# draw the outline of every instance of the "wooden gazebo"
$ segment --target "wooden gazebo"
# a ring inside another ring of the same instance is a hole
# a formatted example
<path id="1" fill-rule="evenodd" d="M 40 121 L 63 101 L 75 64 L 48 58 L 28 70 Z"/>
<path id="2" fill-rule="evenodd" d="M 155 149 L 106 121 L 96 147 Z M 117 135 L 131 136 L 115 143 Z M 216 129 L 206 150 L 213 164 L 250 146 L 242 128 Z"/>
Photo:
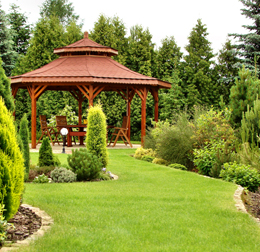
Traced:
<path id="1" fill-rule="evenodd" d="M 32 148 L 36 148 L 36 101 L 45 91 L 52 90 L 69 91 L 78 102 L 79 124 L 82 120 L 82 101 L 87 98 L 89 101 L 89 105 L 93 105 L 94 98 L 102 91 L 114 91 L 120 94 L 127 102 L 127 113 L 130 117 L 130 105 L 135 93 L 139 96 L 142 102 L 141 117 L 141 138 L 142 142 L 145 135 L 146 119 L 146 99 L 149 91 L 154 99 L 155 112 L 153 120 L 158 121 L 158 90 L 161 88 L 170 88 L 172 84 L 157 79 L 140 74 L 129 69 L 115 61 L 110 57 L 118 54 L 118 51 L 112 48 L 101 45 L 89 39 L 86 31 L 83 39 L 64 47 L 55 49 L 54 53 L 59 55 L 59 58 L 36 70 L 17 76 L 11 77 L 12 94 L 15 97 L 19 88 L 27 89 L 31 98 L 31 136 Z M 127 135 L 130 136 L 130 129 Z"/>

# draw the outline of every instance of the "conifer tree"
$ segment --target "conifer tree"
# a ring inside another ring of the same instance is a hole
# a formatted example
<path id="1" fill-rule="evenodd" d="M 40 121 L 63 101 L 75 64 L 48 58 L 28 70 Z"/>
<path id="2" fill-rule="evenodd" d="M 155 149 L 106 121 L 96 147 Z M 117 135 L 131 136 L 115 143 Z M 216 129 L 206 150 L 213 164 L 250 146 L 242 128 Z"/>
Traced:
<path id="1" fill-rule="evenodd" d="M 39 155 L 38 164 L 40 167 L 47 166 L 54 166 L 55 164 L 54 157 L 52 152 L 52 148 L 50 144 L 50 141 L 48 137 L 44 137 L 40 148 L 39 151 Z"/>
<path id="2" fill-rule="evenodd" d="M 29 174 L 30 164 L 30 154 L 29 139 L 28 122 L 26 114 L 25 113 L 21 120 L 20 124 L 20 128 L 19 133 L 21 140 L 23 144 L 22 143 L 23 149 L 23 154 L 25 170 L 27 174 Z"/>
<path id="3" fill-rule="evenodd" d="M 183 57 L 185 61 L 183 74 L 182 78 L 184 86 L 183 85 L 184 92 L 187 98 L 187 103 L 191 106 L 198 103 L 211 105 L 218 103 L 219 97 L 216 83 L 214 83 L 214 73 L 211 68 L 214 64 L 213 57 L 215 56 L 211 47 L 211 43 L 208 41 L 207 36 L 208 36 L 207 29 L 199 18 L 196 25 L 192 30 L 189 37 L 189 44 L 185 48 L 189 54 Z"/>
<path id="4" fill-rule="evenodd" d="M 17 212 L 20 205 L 20 199 L 24 189 L 23 185 L 24 177 L 24 161 L 20 150 L 17 143 L 15 126 L 14 125 L 13 118 L 11 114 L 7 109 L 1 97 L 0 98 L 0 196 L 1 204 L 4 204 L 6 211 L 4 211 L 4 217 L 8 220 Z"/>
<path id="5" fill-rule="evenodd" d="M 246 70 L 244 65 L 243 67 L 239 72 L 239 78 L 236 78 L 234 87 L 233 85 L 230 92 L 230 107 L 232 111 L 231 118 L 230 118 L 233 125 L 238 129 L 241 125 L 242 115 L 247 109 L 248 105 L 250 109 L 253 105 L 253 103 L 259 93 L 259 80 L 254 78 L 248 69 Z"/>
<path id="6" fill-rule="evenodd" d="M 239 40 L 235 45 L 242 59 L 242 63 L 238 62 L 237 66 L 241 68 L 243 63 L 247 69 L 254 69 L 255 66 L 254 61 L 255 56 L 258 56 L 258 62 L 257 60 L 258 69 L 259 71 L 260 59 L 260 46 L 259 48 L 260 40 L 260 0 L 239 0 L 246 7 L 241 10 L 243 15 L 247 18 L 252 20 L 252 25 L 243 25 L 249 32 L 245 34 L 228 34 Z"/>

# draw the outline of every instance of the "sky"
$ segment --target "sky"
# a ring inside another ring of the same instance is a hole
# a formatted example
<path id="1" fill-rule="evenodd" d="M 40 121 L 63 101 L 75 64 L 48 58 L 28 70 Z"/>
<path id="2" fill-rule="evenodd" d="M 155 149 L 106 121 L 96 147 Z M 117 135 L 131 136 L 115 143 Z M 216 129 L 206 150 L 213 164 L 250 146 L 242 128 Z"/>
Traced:
<path id="1" fill-rule="evenodd" d="M 118 16 L 126 26 L 128 36 L 132 26 L 137 25 L 141 25 L 144 29 L 148 28 L 153 37 L 152 40 L 156 45 L 157 50 L 161 45 L 161 40 L 167 37 L 174 36 L 177 45 L 181 47 L 181 51 L 185 53 L 184 47 L 188 44 L 188 38 L 193 27 L 197 24 L 197 20 L 201 19 L 203 24 L 207 26 L 208 39 L 211 43 L 214 53 L 218 53 L 226 41 L 229 33 L 247 33 L 247 30 L 242 27 L 242 25 L 247 25 L 253 22 L 241 14 L 241 9 L 245 6 L 238 0 L 220 0 L 216 1 L 204 0 L 162 0 L 158 1 L 138 0 L 125 1 L 119 0 L 101 0 L 97 1 L 75 0 L 68 0 L 74 8 L 74 12 L 79 16 L 83 23 L 83 31 L 90 31 L 94 29 L 94 24 L 98 19 L 101 13 L 108 17 Z M 21 12 L 26 14 L 29 23 L 35 24 L 40 17 L 40 8 L 45 0 L 0 0 L 3 10 L 7 13 L 9 12 L 10 4 L 14 3 L 21 8 Z"/>

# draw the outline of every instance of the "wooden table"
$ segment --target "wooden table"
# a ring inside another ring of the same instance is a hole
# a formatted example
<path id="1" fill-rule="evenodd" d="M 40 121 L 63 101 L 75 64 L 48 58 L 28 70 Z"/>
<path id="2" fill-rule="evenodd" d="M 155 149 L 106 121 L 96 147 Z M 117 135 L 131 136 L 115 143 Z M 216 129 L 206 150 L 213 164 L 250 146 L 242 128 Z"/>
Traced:
<path id="1" fill-rule="evenodd" d="M 85 124 L 81 124 L 79 125 L 59 125 L 59 128 L 66 128 L 68 129 L 67 140 L 67 147 L 72 147 L 72 136 L 78 136 L 80 140 L 80 145 L 84 145 L 84 136 L 86 136 L 86 131 L 84 131 L 84 127 L 85 128 L 88 126 Z M 78 131 L 73 131 L 73 128 L 78 128 Z"/>

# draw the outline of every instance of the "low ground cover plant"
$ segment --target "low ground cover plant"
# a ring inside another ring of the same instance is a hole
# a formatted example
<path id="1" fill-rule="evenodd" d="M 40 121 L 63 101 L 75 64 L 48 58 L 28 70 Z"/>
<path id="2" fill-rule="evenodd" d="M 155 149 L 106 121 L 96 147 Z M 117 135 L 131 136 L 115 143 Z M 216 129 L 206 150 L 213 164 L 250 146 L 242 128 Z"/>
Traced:
<path id="1" fill-rule="evenodd" d="M 185 166 L 180 164 L 174 163 L 175 164 L 170 164 L 169 167 L 171 168 L 183 170 L 187 171 L 187 167 L 185 167 Z"/>
<path id="2" fill-rule="evenodd" d="M 40 175 L 36 177 L 35 178 L 33 181 L 33 183 L 49 183 L 50 181 L 48 177 L 46 175 L 42 174 L 43 175 Z"/>
<path id="3" fill-rule="evenodd" d="M 77 177 L 75 173 L 70 170 L 67 169 L 62 167 L 57 167 L 51 172 L 50 176 L 53 182 L 58 183 L 68 183 L 75 182 Z"/>

